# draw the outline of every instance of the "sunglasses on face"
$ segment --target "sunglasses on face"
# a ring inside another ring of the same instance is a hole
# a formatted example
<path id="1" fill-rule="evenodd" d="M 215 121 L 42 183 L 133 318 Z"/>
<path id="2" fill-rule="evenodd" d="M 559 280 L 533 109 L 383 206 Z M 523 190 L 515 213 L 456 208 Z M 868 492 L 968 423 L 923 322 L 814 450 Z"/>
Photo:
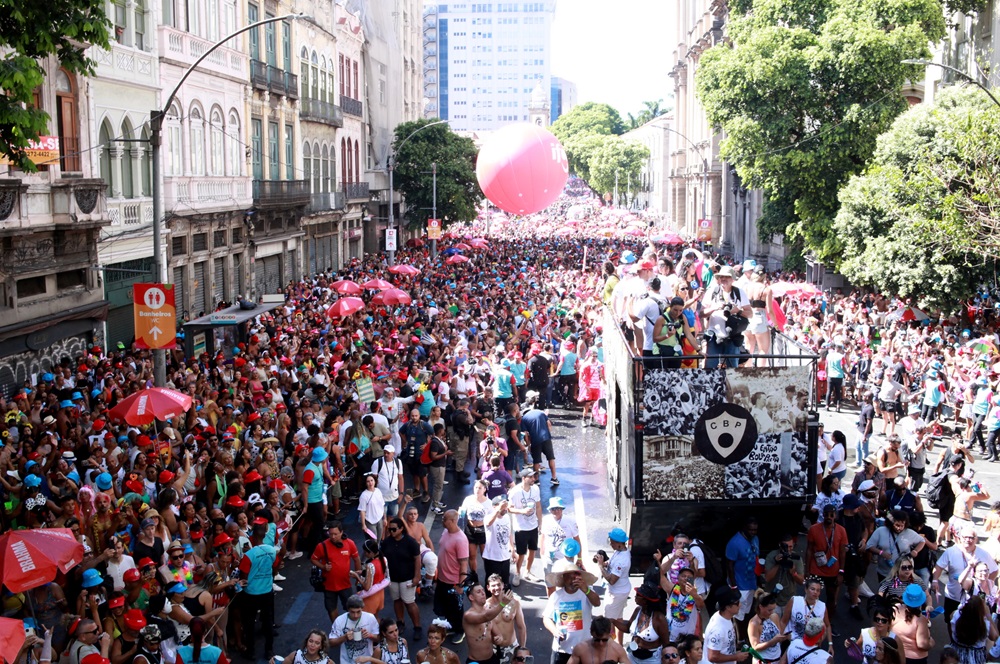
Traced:
<path id="1" fill-rule="evenodd" d="M 912 565 L 904 565 L 899 568 L 902 571 L 911 571 L 914 569 Z"/>
<path id="2" fill-rule="evenodd" d="M 675 660 L 680 658 L 679 653 L 664 653 L 663 655 L 663 659 L 671 660 Z"/>
<path id="3" fill-rule="evenodd" d="M 171 554 L 170 559 L 175 560 L 179 560 L 184 558 L 184 554 L 175 554 L 177 555 L 172 555 Z"/>
<path id="4" fill-rule="evenodd" d="M 873 623 L 874 622 L 878 624 L 886 624 L 889 622 L 888 618 L 879 618 L 877 617 L 873 619 Z"/>

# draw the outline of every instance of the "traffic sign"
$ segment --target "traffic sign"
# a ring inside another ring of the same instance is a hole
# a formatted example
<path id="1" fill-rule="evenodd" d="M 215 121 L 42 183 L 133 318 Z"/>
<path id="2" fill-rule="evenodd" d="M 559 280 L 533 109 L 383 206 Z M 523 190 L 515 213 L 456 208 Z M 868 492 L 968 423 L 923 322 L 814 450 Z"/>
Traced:
<path id="1" fill-rule="evenodd" d="M 441 240 L 441 220 L 439 219 L 429 218 L 427 222 L 427 231 L 428 239 L 433 240 Z"/>
<path id="2" fill-rule="evenodd" d="M 173 349 L 176 344 L 176 313 L 174 289 L 173 284 L 142 284 L 138 283 L 133 286 L 135 340 L 136 348 L 149 349 Z"/>
<path id="3" fill-rule="evenodd" d="M 397 230 L 394 228 L 387 228 L 385 231 L 385 249 L 388 251 L 395 251 L 397 248 Z"/>

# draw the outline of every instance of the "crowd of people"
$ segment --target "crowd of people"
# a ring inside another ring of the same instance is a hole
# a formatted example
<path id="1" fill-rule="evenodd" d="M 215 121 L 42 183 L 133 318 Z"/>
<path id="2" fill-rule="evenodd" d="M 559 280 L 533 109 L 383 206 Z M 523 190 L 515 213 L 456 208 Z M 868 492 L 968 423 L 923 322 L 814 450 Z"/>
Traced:
<path id="1" fill-rule="evenodd" d="M 331 627 L 309 632 L 289 660 L 322 664 L 339 652 L 340 662 L 453 664 L 459 656 L 446 645 L 466 644 L 467 661 L 530 664 L 527 621 L 517 593 L 521 584 L 535 584 L 549 596 L 539 626 L 551 632 L 554 663 L 760 661 L 810 664 L 827 656 L 838 627 L 830 615 L 843 588 L 858 619 L 867 611 L 873 626 L 844 645 L 871 661 L 921 661 L 932 647 L 924 613 L 940 590 L 960 662 L 982 661 L 986 641 L 993 638 L 1000 517 L 993 512 L 981 527 L 990 544 L 979 546 L 975 504 L 988 496 L 972 475 L 974 443 L 997 459 L 996 339 L 942 317 L 933 322 L 894 315 L 909 304 L 862 293 L 794 293 L 775 286 L 802 282 L 749 262 L 735 266 L 706 248 L 651 239 L 643 217 L 602 208 L 579 186 L 541 218 L 519 222 L 496 215 L 456 226 L 443 243 L 471 259 L 450 263 L 418 246 L 398 251 L 396 259 L 417 269 L 412 277 L 390 271 L 382 254 L 352 260 L 341 269 L 287 284 L 285 305 L 256 319 L 246 341 L 213 356 L 187 357 L 178 349 L 168 354 L 167 386 L 192 397 L 188 412 L 150 426 L 131 425 L 108 414 L 124 398 L 153 384 L 152 353 L 134 348 L 92 346 L 80 357 L 64 358 L 2 399 L 0 466 L 3 529 L 67 528 L 83 547 L 83 563 L 23 593 L 4 592 L 5 615 L 24 618 L 30 631 L 20 659 L 87 664 L 224 664 L 230 655 L 275 657 L 275 597 L 297 558 L 307 559 L 311 586 L 321 593 Z M 608 551 L 583 562 L 579 530 L 558 494 L 543 502 L 538 483 L 558 487 L 560 447 L 548 415 L 557 406 L 579 415 L 579 428 L 606 425 L 603 335 L 625 333 L 638 356 L 656 356 L 669 368 L 767 361 L 773 326 L 821 356 L 816 387 L 827 408 L 859 407 L 854 486 L 841 487 L 850 455 L 842 432 L 820 436 L 820 487 L 803 560 L 793 531 L 760 564 L 755 522 L 744 523 L 720 559 L 691 534 L 675 533 L 638 589 L 630 587 L 629 535 L 617 528 L 607 533 Z M 330 317 L 346 285 L 387 278 L 413 298 L 407 305 L 387 305 L 365 294 L 366 308 L 347 316 Z M 928 528 L 918 490 L 943 518 L 938 533 Z M 861 603 L 869 566 L 880 580 L 870 608 Z M 618 314 L 623 331 L 603 329 L 605 304 Z M 460 502 L 445 502 L 446 482 L 469 492 Z M 425 626 L 418 602 L 431 602 L 436 619 Z M 477 251 L 457 245 L 479 235 L 488 247 Z M 442 530 L 433 538 L 424 521 L 432 513 Z M 712 579 L 713 559 L 725 569 Z"/>

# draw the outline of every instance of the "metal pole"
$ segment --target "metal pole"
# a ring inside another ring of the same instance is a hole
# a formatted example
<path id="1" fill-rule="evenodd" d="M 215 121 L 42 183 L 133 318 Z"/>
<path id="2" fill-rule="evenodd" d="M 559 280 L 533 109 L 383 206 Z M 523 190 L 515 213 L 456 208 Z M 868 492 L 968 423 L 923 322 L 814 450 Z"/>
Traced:
<path id="1" fill-rule="evenodd" d="M 153 283 L 166 283 L 164 278 L 166 271 L 162 263 L 163 259 L 162 242 L 162 227 L 163 205 L 161 193 L 161 161 L 162 157 L 161 148 L 163 111 L 155 110 L 151 112 L 150 131 L 151 155 L 153 222 Z M 165 350 L 156 348 L 153 352 L 154 370 L 154 384 L 158 387 L 164 387 L 166 383 Z M 182 303 L 175 303 L 179 308 Z"/>
<path id="2" fill-rule="evenodd" d="M 393 165 L 393 156 L 391 153 L 387 161 L 389 178 L 389 201 L 388 224 L 388 228 L 395 228 L 394 209 Z M 388 262 L 390 267 L 395 266 L 395 250 L 388 250 Z M 398 243 L 398 235 L 397 240 Z"/>
<path id="3" fill-rule="evenodd" d="M 436 184 L 437 166 L 436 162 L 432 162 L 431 166 L 432 168 L 432 185 L 433 189 L 432 209 L 432 218 L 437 219 L 436 192 Z M 437 255 L 437 248 L 436 239 L 431 239 L 431 260 L 435 259 Z"/>
<path id="4" fill-rule="evenodd" d="M 703 185 L 702 208 L 702 219 L 708 219 L 707 212 L 708 177 L 709 169 L 708 160 L 703 156 Z"/>
<path id="5" fill-rule="evenodd" d="M 952 72 L 963 80 L 976 86 L 983 90 L 998 107 L 1000 107 L 1000 102 L 983 83 L 966 72 L 954 67 L 940 63 L 919 59 L 908 59 L 900 61 L 903 64 L 909 64 L 925 66 L 936 66 Z"/>

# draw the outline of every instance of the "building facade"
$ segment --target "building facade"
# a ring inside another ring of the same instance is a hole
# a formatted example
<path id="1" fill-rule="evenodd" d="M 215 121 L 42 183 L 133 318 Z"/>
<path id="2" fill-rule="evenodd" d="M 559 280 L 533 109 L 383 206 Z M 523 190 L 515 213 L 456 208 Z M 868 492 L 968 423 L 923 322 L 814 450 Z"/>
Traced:
<path id="1" fill-rule="evenodd" d="M 461 0 L 449 0 L 424 7 L 424 95 L 428 99 L 424 115 L 448 120 L 454 131 L 492 131 L 512 122 L 527 122 L 532 91 L 538 83 L 548 93 L 551 89 L 551 27 L 555 12 L 555 1 L 472 3 Z"/>
<path id="2" fill-rule="evenodd" d="M 119 343 L 130 344 L 134 337 L 132 285 L 153 280 L 152 237 L 153 219 L 150 133 L 148 125 L 151 111 L 158 107 L 160 91 L 157 16 L 158 6 L 142 0 L 128 4 L 107 2 L 106 13 L 113 24 L 113 38 L 110 49 L 91 48 L 89 54 L 96 64 L 95 76 L 89 80 L 94 121 L 87 127 L 92 145 L 97 147 L 87 154 L 92 172 L 99 173 L 106 185 L 105 195 L 110 223 L 101 234 L 98 245 L 98 262 L 109 310 L 104 330 L 106 344 L 113 347 Z"/>
<path id="3" fill-rule="evenodd" d="M 551 79 L 551 101 L 550 105 L 551 111 L 550 123 L 554 123 L 559 117 L 573 109 L 577 104 L 577 91 L 576 84 L 563 78 L 553 76 Z"/>
<path id="4" fill-rule="evenodd" d="M 719 157 L 719 145 L 723 136 L 710 126 L 705 111 L 695 93 L 695 79 L 701 54 L 724 40 L 728 13 L 727 4 L 721 0 L 691 0 L 672 4 L 674 11 L 673 34 L 670 38 L 673 49 L 670 74 L 674 81 L 675 112 L 674 117 L 675 138 L 670 161 L 670 194 L 671 224 L 675 230 L 697 237 L 710 237 L 714 246 L 740 260 L 751 258 L 770 267 L 776 267 L 785 256 L 781 236 L 762 240 L 757 234 L 757 220 L 760 216 L 763 199 L 761 192 L 744 188 L 735 171 Z"/>
<path id="5" fill-rule="evenodd" d="M 27 173 L 7 163 L 0 164 L 0 359 L 0 390 L 5 396 L 67 358 L 73 358 L 95 344 L 103 345 L 103 325 L 107 312 L 102 273 L 98 268 L 98 237 L 110 221 L 106 204 L 106 183 L 98 177 L 89 155 L 94 143 L 88 128 L 93 122 L 90 82 L 62 69 L 53 56 L 41 61 L 45 76 L 33 103 L 51 115 L 43 143 L 53 146 L 58 138 L 58 156 L 37 162 L 38 172 Z"/>
<path id="6" fill-rule="evenodd" d="M 633 207 L 658 214 L 663 225 L 671 218 L 670 204 L 671 200 L 670 172 L 671 152 L 673 145 L 671 130 L 674 116 L 660 116 L 641 126 L 624 134 L 622 138 L 635 141 L 644 145 L 649 149 L 650 154 L 640 173 L 640 182 L 634 187 L 631 199 Z"/>
<path id="7" fill-rule="evenodd" d="M 338 45 L 337 76 L 340 104 L 344 116 L 343 128 L 338 131 L 339 170 L 346 208 L 342 218 L 341 253 L 344 261 L 361 257 L 366 250 L 376 251 L 377 238 L 374 228 L 369 224 L 367 242 L 365 224 L 370 200 L 369 185 L 366 176 L 368 161 L 365 154 L 368 141 L 364 96 L 367 89 L 365 47 L 369 37 L 361 18 L 366 14 L 352 12 L 344 5 L 338 4 L 336 8 L 336 24 L 335 33 Z"/>

